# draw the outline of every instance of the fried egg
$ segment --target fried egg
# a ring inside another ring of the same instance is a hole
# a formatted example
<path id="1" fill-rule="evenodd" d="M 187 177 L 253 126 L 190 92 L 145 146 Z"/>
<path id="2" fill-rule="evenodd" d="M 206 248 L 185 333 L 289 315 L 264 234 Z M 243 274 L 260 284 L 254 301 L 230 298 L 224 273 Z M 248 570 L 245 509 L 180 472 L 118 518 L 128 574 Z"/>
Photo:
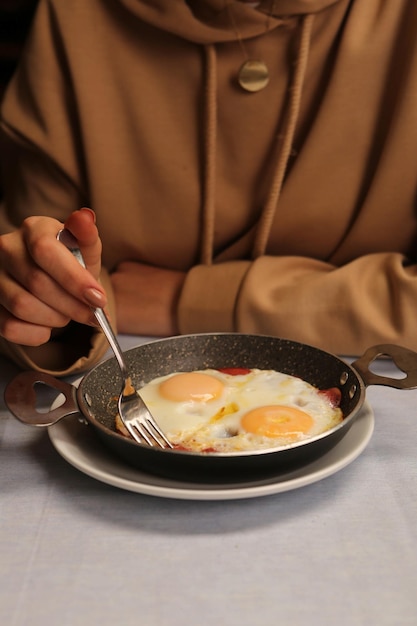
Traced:
<path id="1" fill-rule="evenodd" d="M 322 392 L 302 379 L 272 370 L 237 370 L 231 373 L 226 370 L 209 369 L 190 372 L 177 372 L 152 380 L 138 391 L 158 423 L 173 444 L 180 449 L 202 452 L 238 452 L 284 446 L 313 437 L 333 427 L 343 419 L 342 413 L 327 394 Z"/>

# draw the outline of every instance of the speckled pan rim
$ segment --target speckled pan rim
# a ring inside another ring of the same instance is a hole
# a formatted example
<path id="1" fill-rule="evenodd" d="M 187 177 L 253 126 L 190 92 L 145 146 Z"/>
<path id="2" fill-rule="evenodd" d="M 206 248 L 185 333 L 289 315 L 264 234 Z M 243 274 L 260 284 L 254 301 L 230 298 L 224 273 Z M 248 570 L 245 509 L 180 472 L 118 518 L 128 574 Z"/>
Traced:
<path id="1" fill-rule="evenodd" d="M 274 360 L 280 350 L 285 356 L 285 364 L 293 375 L 305 377 L 299 370 L 306 366 L 302 362 L 309 360 L 308 367 L 309 375 L 304 378 L 310 381 L 311 371 L 321 372 L 341 367 L 353 377 L 356 384 L 356 391 L 349 410 L 344 412 L 345 418 L 341 423 L 329 430 L 303 441 L 281 447 L 240 452 L 211 453 L 210 458 L 226 459 L 236 463 L 247 458 L 259 457 L 259 464 L 269 454 L 284 456 L 287 452 L 301 454 L 317 445 L 325 448 L 333 445 L 332 440 L 344 436 L 354 421 L 365 399 L 365 387 L 360 379 L 347 363 L 335 355 L 306 344 L 266 335 L 254 335 L 238 333 L 204 333 L 165 338 L 139 345 L 126 351 L 125 358 L 132 372 L 139 371 L 148 377 L 144 380 L 138 379 L 133 381 L 137 388 L 154 377 L 175 371 L 184 371 L 183 367 L 189 358 L 194 359 L 194 365 L 189 369 L 203 369 L 207 367 L 228 366 L 228 357 L 233 361 L 239 351 L 239 365 L 242 357 L 248 356 L 250 363 L 243 363 L 242 366 L 276 369 L 275 363 L 264 364 L 265 355 L 259 351 L 259 346 L 268 354 L 268 358 Z M 141 446 L 117 433 L 112 422 L 111 428 L 106 422 L 107 407 L 98 404 L 111 395 L 106 387 L 109 380 L 118 375 L 118 367 L 113 356 L 96 366 L 82 379 L 77 392 L 77 400 L 81 411 L 93 425 L 97 433 L 113 446 L 122 447 L 128 455 L 149 456 L 149 447 Z M 207 461 L 202 457 L 208 457 L 198 453 L 153 449 L 150 454 L 156 458 L 160 455 L 171 457 L 174 464 L 183 463 L 182 456 L 186 464 L 195 463 L 196 467 L 206 465 Z M 89 388 L 94 390 L 94 411 L 86 399 Z M 193 348 L 197 345 L 201 351 L 196 357 L 189 347 Z M 160 368 L 167 358 L 167 349 L 169 365 L 165 364 L 166 370 Z M 213 358 L 222 360 L 218 365 L 213 365 Z M 331 376 L 332 384 L 336 384 L 332 370 Z M 147 362 L 140 366 L 140 360 Z M 175 351 L 180 350 L 180 357 Z"/>

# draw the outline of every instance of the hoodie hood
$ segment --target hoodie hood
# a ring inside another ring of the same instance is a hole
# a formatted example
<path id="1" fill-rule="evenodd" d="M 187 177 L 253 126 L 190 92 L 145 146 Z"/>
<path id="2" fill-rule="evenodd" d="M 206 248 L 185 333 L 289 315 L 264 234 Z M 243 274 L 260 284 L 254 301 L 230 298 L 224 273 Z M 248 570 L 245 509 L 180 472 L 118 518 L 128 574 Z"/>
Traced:
<path id="1" fill-rule="evenodd" d="M 203 47 L 206 60 L 204 120 L 204 162 L 201 247 L 200 262 L 210 266 L 213 262 L 216 202 L 217 105 L 217 59 L 216 44 L 236 41 L 236 24 L 239 23 L 239 38 L 246 39 L 264 35 L 268 31 L 278 27 L 295 18 L 300 27 L 295 34 L 297 52 L 292 63 L 288 97 L 281 130 L 277 135 L 272 167 L 272 174 L 265 203 L 260 211 L 255 229 L 252 233 L 252 255 L 254 259 L 265 253 L 287 169 L 300 108 L 302 92 L 309 53 L 313 22 L 316 13 L 334 4 L 340 0 L 261 0 L 255 10 L 253 5 L 234 0 L 120 0 L 123 5 L 142 20 L 151 25 Z"/>
<path id="2" fill-rule="evenodd" d="M 339 2 L 339 0 L 261 0 L 255 11 L 252 6 L 238 0 L 119 0 L 121 4 L 132 14 L 149 24 L 191 42 L 201 44 L 212 44 L 230 41 L 234 41 L 236 37 L 235 29 L 231 23 L 228 5 L 232 5 L 234 15 L 239 23 L 239 29 L 242 40 L 261 35 L 277 26 L 290 16 L 313 14 L 317 13 Z"/>

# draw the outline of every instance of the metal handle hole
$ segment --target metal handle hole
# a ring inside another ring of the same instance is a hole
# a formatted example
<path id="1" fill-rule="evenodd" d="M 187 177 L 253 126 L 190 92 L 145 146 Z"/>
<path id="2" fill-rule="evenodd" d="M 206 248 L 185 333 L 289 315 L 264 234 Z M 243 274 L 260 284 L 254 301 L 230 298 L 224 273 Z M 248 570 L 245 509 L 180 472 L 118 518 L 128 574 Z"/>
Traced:
<path id="1" fill-rule="evenodd" d="M 340 379 L 340 383 L 341 385 L 345 385 L 348 380 L 349 376 L 348 372 L 345 371 L 341 374 Z"/>
<path id="2" fill-rule="evenodd" d="M 382 376 L 385 375 L 388 370 L 390 378 L 401 380 L 407 378 L 407 373 L 400 369 L 397 363 L 388 355 L 380 354 L 379 356 L 370 362 L 369 366 L 369 370 L 371 373 Z"/>
<path id="3" fill-rule="evenodd" d="M 353 399 L 357 390 L 357 386 L 354 384 L 350 387 L 349 392 L 349 398 L 352 399 Z"/>
<path id="4" fill-rule="evenodd" d="M 62 392 L 42 381 L 37 381 L 33 386 L 36 396 L 35 409 L 37 413 L 44 414 L 49 413 L 52 403 L 56 409 L 57 408 L 63 405 L 66 399 Z"/>

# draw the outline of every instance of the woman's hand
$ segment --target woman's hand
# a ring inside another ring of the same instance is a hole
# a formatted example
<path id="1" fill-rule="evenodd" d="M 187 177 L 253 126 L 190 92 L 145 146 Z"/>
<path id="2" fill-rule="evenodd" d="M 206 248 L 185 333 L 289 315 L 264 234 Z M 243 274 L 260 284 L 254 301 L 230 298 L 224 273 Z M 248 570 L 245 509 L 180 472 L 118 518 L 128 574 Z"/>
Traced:
<path id="1" fill-rule="evenodd" d="M 31 346 L 41 345 L 49 340 L 52 329 L 65 327 L 71 319 L 86 324 L 95 324 L 90 306 L 105 306 L 107 296 L 98 281 L 101 264 L 101 244 L 96 226 L 93 212 L 88 209 L 82 209 L 71 214 L 64 226 L 78 239 L 88 270 L 84 269 L 66 248 L 55 237 L 64 224 L 52 218 L 34 216 L 26 219 L 20 228 L 13 232 L 0 237 L 0 336 L 11 342 Z"/>
<path id="2" fill-rule="evenodd" d="M 120 264 L 111 276 L 111 281 L 115 296 L 118 332 L 123 333 L 150 336 L 167 336 L 177 334 L 178 330 L 176 320 L 176 307 L 185 277 L 185 272 L 157 268 L 142 263 L 126 261 Z"/>

